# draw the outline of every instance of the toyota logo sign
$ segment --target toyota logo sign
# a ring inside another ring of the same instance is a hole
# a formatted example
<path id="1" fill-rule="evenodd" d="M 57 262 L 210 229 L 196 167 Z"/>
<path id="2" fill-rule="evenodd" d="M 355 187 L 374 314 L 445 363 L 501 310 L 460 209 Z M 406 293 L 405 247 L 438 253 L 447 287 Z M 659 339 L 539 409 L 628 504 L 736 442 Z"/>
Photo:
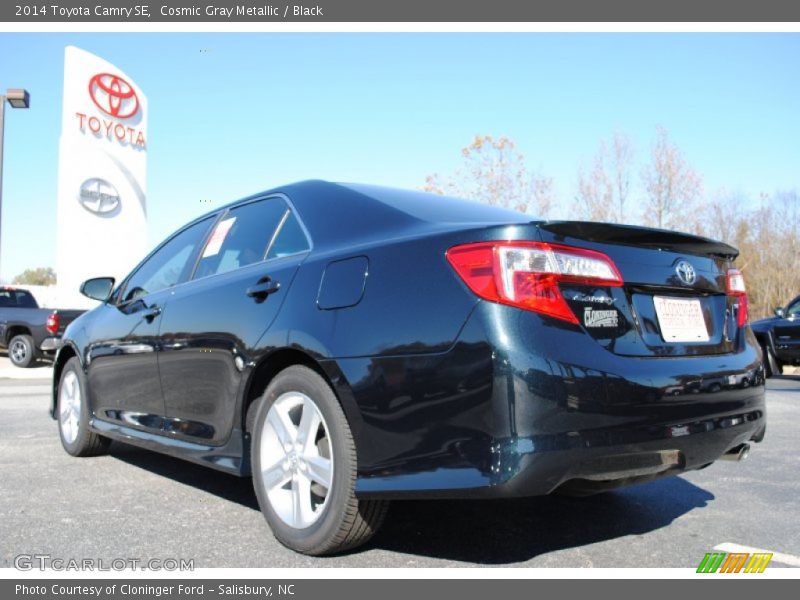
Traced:
<path id="1" fill-rule="evenodd" d="M 99 109 L 110 116 L 122 119 L 133 117 L 139 110 L 139 100 L 132 86 L 120 76 L 108 73 L 100 73 L 93 76 L 90 80 L 88 89 L 91 99 Z"/>
<path id="2" fill-rule="evenodd" d="M 687 285 L 690 285 L 694 283 L 696 279 L 696 272 L 693 266 L 688 261 L 680 260 L 675 267 L 675 271 L 681 282 Z"/>
<path id="3" fill-rule="evenodd" d="M 87 210 L 92 213 L 101 216 L 110 216 L 120 205 L 120 198 L 116 189 L 112 184 L 105 180 L 100 178 L 91 178 L 83 182 L 80 188 L 79 199 L 80 204 Z"/>

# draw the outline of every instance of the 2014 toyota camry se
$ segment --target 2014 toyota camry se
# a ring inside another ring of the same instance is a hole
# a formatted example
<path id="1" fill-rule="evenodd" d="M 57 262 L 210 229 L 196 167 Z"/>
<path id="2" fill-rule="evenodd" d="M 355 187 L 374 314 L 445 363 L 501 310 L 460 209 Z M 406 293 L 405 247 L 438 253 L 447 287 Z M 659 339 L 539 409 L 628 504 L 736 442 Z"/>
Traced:
<path id="1" fill-rule="evenodd" d="M 682 233 L 599 223 L 531 220 L 529 216 L 463 200 L 371 186 L 310 181 L 289 185 L 241 200 L 190 222 L 155 249 L 118 286 L 110 277 L 87 280 L 81 291 L 102 303 L 69 325 L 55 363 L 52 410 L 65 451 L 76 456 L 98 454 L 116 439 L 252 479 L 259 504 L 275 536 L 288 547 L 307 554 L 327 554 L 355 547 L 370 538 L 383 520 L 389 499 L 539 496 L 556 491 L 584 495 L 705 467 L 721 458 L 740 458 L 765 435 L 764 379 L 760 350 L 748 323 L 747 298 L 742 274 L 732 266 L 738 252 L 729 245 Z"/>

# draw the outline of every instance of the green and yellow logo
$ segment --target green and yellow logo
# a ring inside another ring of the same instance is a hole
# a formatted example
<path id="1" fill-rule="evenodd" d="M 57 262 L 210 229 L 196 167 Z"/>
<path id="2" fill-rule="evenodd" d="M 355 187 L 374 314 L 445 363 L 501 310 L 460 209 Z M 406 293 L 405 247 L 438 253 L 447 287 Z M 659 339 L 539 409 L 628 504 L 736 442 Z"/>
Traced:
<path id="1" fill-rule="evenodd" d="M 773 553 L 732 553 L 718 552 L 716 553 L 706 553 L 699 565 L 696 572 L 699 573 L 763 573 L 773 556 Z"/>

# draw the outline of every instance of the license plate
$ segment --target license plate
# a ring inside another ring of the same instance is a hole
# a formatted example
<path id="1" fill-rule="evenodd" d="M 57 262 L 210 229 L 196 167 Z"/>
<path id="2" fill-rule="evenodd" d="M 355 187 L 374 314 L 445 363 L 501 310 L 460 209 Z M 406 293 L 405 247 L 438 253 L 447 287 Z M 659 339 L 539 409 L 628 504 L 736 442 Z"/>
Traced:
<path id="1" fill-rule="evenodd" d="M 707 326 L 703 314 L 700 299 L 689 299 L 654 296 L 654 304 L 662 336 L 665 342 L 705 342 L 709 341 Z"/>

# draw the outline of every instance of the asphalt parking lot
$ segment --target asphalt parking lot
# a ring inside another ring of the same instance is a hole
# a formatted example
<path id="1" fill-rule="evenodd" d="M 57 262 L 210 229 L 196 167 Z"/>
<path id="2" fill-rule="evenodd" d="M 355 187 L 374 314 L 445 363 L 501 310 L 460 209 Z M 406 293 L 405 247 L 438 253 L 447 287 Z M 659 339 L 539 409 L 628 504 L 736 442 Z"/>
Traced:
<path id="1" fill-rule="evenodd" d="M 784 554 L 769 567 L 800 566 L 800 434 L 800 375 L 787 375 L 768 382 L 768 430 L 765 442 L 754 447 L 749 459 L 741 463 L 720 462 L 704 470 L 588 499 L 553 497 L 497 501 L 410 501 L 394 503 L 383 528 L 370 544 L 347 555 L 330 558 L 307 558 L 285 549 L 274 540 L 259 511 L 250 482 L 115 442 L 109 456 L 79 459 L 68 456 L 60 446 L 56 424 L 48 415 L 49 368 L 31 370 L 24 379 L 8 379 L 9 371 L 0 364 L 0 460 L 2 479 L 0 502 L 0 567 L 11 567 L 19 554 L 44 554 L 65 559 L 193 559 L 195 567 L 423 567 L 462 566 L 601 567 L 696 567 L 706 553 L 723 544 L 735 544 Z"/>

